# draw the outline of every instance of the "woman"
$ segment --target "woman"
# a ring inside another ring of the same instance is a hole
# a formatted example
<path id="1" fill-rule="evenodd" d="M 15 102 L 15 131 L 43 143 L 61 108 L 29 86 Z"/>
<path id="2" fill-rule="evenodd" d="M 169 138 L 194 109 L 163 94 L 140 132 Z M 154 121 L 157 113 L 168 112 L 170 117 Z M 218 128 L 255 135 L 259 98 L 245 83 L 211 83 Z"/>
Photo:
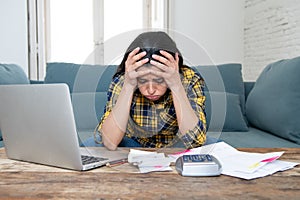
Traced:
<path id="1" fill-rule="evenodd" d="M 204 107 L 205 97 L 202 90 L 204 85 L 203 78 L 192 69 L 184 65 L 182 55 L 178 50 L 174 41 L 165 32 L 146 32 L 139 35 L 131 44 L 127 50 L 122 61 L 117 70 L 114 76 L 108 92 L 108 101 L 106 105 L 105 112 L 99 124 L 98 129 L 102 139 L 103 144 L 109 149 L 113 150 L 120 146 L 131 146 L 161 148 L 174 146 L 179 147 L 193 148 L 203 145 L 206 139 L 206 123 Z"/>

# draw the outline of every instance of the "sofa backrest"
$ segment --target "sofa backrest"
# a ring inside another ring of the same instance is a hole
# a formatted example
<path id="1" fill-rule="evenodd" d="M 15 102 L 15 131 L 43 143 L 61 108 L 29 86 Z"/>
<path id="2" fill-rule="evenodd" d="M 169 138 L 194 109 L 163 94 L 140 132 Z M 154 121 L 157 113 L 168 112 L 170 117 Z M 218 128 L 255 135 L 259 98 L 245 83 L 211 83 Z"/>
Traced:
<path id="1" fill-rule="evenodd" d="M 70 63 L 47 63 L 45 83 L 65 83 L 69 86 L 77 128 L 79 130 L 89 130 L 94 129 L 97 125 L 104 112 L 104 108 L 107 100 L 107 91 L 109 87 L 112 77 L 116 70 L 117 66 L 115 65 L 108 66 L 94 65 L 82 65 Z"/>
<path id="2" fill-rule="evenodd" d="M 0 85 L 13 84 L 29 84 L 29 80 L 23 69 L 18 65 L 14 64 L 8 64 L 0 63 Z M 0 147 L 4 146 L 3 145 L 2 140 L 1 126 L 0 128 Z M 0 96 L 0 100 L 1 102 L 1 98 Z"/>
<path id="3" fill-rule="evenodd" d="M 245 96 L 245 100 L 246 102 L 249 94 L 253 88 L 255 84 L 255 82 L 251 81 L 246 81 L 244 82 Z"/>
<path id="4" fill-rule="evenodd" d="M 95 128 L 103 114 L 105 105 L 107 100 L 107 91 L 117 67 L 116 65 L 109 66 L 91 65 L 83 65 L 68 63 L 47 63 L 45 83 L 66 83 L 69 87 L 72 100 L 76 123 L 79 130 L 91 129 Z M 192 68 L 196 69 L 203 76 L 206 82 L 210 84 L 205 89 L 205 94 L 207 97 L 206 107 L 209 129 L 211 131 L 217 130 L 223 124 L 219 124 L 220 119 L 215 119 L 212 117 L 220 117 L 219 111 L 224 110 L 223 114 L 225 118 L 224 127 L 221 127 L 221 130 L 226 131 L 247 131 L 248 129 L 247 122 L 244 111 L 245 101 L 245 95 L 247 95 L 253 86 L 254 83 L 244 83 L 242 78 L 241 65 L 233 63 L 216 66 L 214 69 L 210 66 L 197 66 Z M 211 103 L 211 100 L 225 98 L 227 102 L 226 105 L 217 105 Z M 210 83 L 216 83 L 217 72 L 220 78 L 221 84 L 217 86 Z M 221 109 L 211 109 L 219 106 L 221 106 Z M 211 123 L 211 121 L 215 121 L 217 123 Z M 214 116 L 211 115 L 213 110 Z"/>
<path id="5" fill-rule="evenodd" d="M 66 63 L 61 63 L 55 62 L 57 63 L 47 63 L 46 72 L 46 76 L 44 82 L 47 83 L 66 83 L 69 87 L 70 93 L 77 92 L 106 92 L 110 84 L 112 77 L 116 70 L 117 66 L 115 65 L 94 65 Z"/>
<path id="6" fill-rule="evenodd" d="M 204 93 L 206 97 L 206 115 L 208 127 L 208 131 L 218 132 L 223 131 L 223 132 L 230 131 L 248 131 L 248 127 L 247 120 L 245 112 L 245 86 L 243 81 L 242 72 L 242 68 L 241 64 L 237 63 L 230 63 L 226 64 L 205 66 L 201 66 L 203 65 L 192 67 L 197 70 L 203 78 L 206 84 L 204 89 Z"/>
<path id="7" fill-rule="evenodd" d="M 19 66 L 15 64 L 0 64 L 0 85 L 7 84 L 29 84 L 29 80 L 23 69 Z"/>

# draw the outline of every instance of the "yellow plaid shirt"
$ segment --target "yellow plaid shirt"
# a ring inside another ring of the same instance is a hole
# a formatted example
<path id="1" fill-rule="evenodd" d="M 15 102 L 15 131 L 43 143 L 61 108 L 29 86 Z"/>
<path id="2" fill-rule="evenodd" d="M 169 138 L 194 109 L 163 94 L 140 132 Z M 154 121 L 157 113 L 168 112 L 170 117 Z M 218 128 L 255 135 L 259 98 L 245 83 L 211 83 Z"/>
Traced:
<path id="1" fill-rule="evenodd" d="M 168 90 L 162 98 L 158 102 L 154 102 L 145 98 L 137 89 L 134 93 L 130 109 L 130 114 L 126 132 L 126 136 L 140 143 L 144 147 L 160 148 L 170 146 L 179 140 L 182 140 L 186 148 L 192 148 L 200 146 L 206 141 L 206 121 L 204 107 L 205 109 L 205 97 L 202 90 L 204 86 L 204 81 L 201 76 L 192 69 L 186 66 L 181 68 L 181 80 L 186 92 L 191 105 L 198 117 L 198 122 L 194 128 L 184 133 L 179 134 L 179 129 L 172 97 L 171 92 Z M 114 78 L 108 91 L 108 100 L 105 108 L 105 112 L 100 121 L 98 130 L 101 134 L 101 126 L 111 112 L 117 100 L 122 88 L 124 81 L 124 75 L 119 75 Z"/>

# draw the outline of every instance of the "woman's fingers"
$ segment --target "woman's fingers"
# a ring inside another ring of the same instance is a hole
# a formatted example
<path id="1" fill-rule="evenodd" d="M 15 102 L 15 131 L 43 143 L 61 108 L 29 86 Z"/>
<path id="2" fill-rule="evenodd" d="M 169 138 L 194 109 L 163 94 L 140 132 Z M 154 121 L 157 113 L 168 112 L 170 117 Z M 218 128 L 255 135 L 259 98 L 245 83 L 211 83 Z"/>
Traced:
<path id="1" fill-rule="evenodd" d="M 167 51 L 161 50 L 160 49 L 160 53 L 165 57 L 171 62 L 174 62 L 175 60 L 173 56 L 169 53 Z"/>
<path id="2" fill-rule="evenodd" d="M 146 54 L 146 52 L 145 51 L 138 53 L 140 49 L 138 46 L 137 48 L 136 48 L 131 52 L 129 54 L 127 59 L 129 62 L 130 60 L 132 64 L 133 63 L 139 60 L 145 56 Z"/>
<path id="3" fill-rule="evenodd" d="M 148 58 L 142 59 L 146 54 L 146 52 L 142 52 L 138 53 L 140 49 L 139 47 L 138 47 L 133 50 L 133 51 L 129 53 L 128 57 L 125 63 L 126 67 L 126 71 L 131 71 L 135 70 L 139 67 L 143 65 L 148 62 Z"/>
<path id="4" fill-rule="evenodd" d="M 139 52 L 140 48 L 138 47 L 136 48 L 128 54 L 128 56 L 127 61 L 130 57 L 131 58 L 137 54 Z"/>
<path id="5" fill-rule="evenodd" d="M 139 54 L 140 48 L 138 47 L 133 50 L 133 51 L 129 53 L 127 59 L 125 63 L 125 82 L 130 84 L 130 88 L 132 88 L 136 87 L 137 83 L 137 77 L 142 76 L 145 74 L 147 73 L 145 72 L 139 72 L 135 69 L 137 69 L 142 66 L 150 60 L 148 58 L 142 59 L 146 54 L 146 52 L 140 52 Z"/>
<path id="6" fill-rule="evenodd" d="M 151 60 L 150 63 L 151 65 L 155 66 L 163 71 L 168 71 L 169 69 L 169 67 L 168 66 L 154 60 Z"/>
<path id="7" fill-rule="evenodd" d="M 171 61 L 166 58 L 165 57 L 153 54 L 152 57 L 154 60 L 155 61 L 160 61 L 157 63 L 161 63 L 167 66 L 170 66 L 171 65 Z"/>
<path id="8" fill-rule="evenodd" d="M 152 59 L 153 57 L 156 61 L 160 61 L 158 62 L 151 62 L 156 66 L 160 68 L 164 68 L 162 66 L 157 63 L 162 63 L 164 65 L 168 67 L 175 68 L 173 69 L 178 70 L 179 68 L 178 64 L 179 62 L 179 58 L 178 53 L 175 54 L 175 58 L 169 53 L 165 51 L 161 50 L 160 52 L 162 55 L 163 56 L 156 55 L 152 55 Z"/>
<path id="9" fill-rule="evenodd" d="M 142 71 L 136 71 L 135 74 L 135 78 L 141 77 L 152 73 L 152 70 L 144 70 Z"/>
<path id="10" fill-rule="evenodd" d="M 147 63 L 149 60 L 150 59 L 146 58 L 144 59 L 143 59 L 137 62 L 132 66 L 132 70 L 135 70 Z"/>

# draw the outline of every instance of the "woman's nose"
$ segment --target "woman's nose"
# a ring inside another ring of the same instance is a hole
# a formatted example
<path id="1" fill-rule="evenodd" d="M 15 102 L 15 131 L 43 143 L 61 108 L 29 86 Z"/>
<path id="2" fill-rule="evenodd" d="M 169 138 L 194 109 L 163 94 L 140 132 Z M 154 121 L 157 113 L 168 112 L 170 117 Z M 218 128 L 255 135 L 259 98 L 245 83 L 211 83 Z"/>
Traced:
<path id="1" fill-rule="evenodd" d="M 146 89 L 148 89 L 148 93 L 151 95 L 155 93 L 156 89 L 154 84 L 151 82 L 148 84 L 148 88 Z"/>

